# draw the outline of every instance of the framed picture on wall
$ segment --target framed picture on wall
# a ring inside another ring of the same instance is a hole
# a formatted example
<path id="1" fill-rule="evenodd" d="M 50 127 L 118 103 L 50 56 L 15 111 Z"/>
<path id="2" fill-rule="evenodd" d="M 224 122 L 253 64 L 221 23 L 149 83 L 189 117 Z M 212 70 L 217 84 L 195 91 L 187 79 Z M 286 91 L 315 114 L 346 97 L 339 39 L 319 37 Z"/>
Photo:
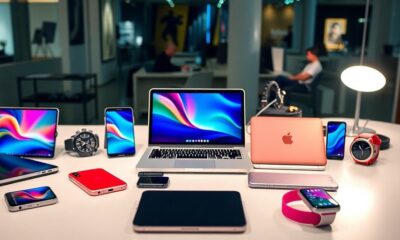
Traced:
<path id="1" fill-rule="evenodd" d="M 343 51 L 345 47 L 343 40 L 343 35 L 345 35 L 347 30 L 347 19 L 343 18 L 328 18 L 325 20 L 324 33 L 324 43 L 328 51 Z"/>
<path id="2" fill-rule="evenodd" d="M 101 51 L 102 61 L 105 62 L 112 60 L 116 57 L 116 35 L 115 12 L 115 4 L 114 0 L 100 0 L 100 23 L 101 45 Z"/>

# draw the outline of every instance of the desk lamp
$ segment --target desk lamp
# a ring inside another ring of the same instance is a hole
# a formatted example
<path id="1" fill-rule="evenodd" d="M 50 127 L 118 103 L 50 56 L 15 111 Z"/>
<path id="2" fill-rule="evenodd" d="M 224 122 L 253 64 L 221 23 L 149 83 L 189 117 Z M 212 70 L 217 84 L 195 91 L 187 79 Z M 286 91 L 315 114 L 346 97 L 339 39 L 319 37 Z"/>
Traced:
<path id="1" fill-rule="evenodd" d="M 354 124 L 351 128 L 348 129 L 347 134 L 349 136 L 355 136 L 361 133 L 375 133 L 374 130 L 362 127 L 359 127 L 359 122 L 361 102 L 361 98 L 362 92 L 372 92 L 377 91 L 384 87 L 386 80 L 382 73 L 375 69 L 370 67 L 364 66 L 353 66 L 344 70 L 341 75 L 341 79 L 344 84 L 348 87 L 352 89 L 357 91 L 357 96 L 355 113 Z"/>
<path id="2" fill-rule="evenodd" d="M 372 92 L 380 90 L 386 84 L 386 80 L 382 73 L 375 69 L 367 66 L 363 66 L 365 50 L 369 8 L 370 0 L 367 0 L 366 4 L 365 13 L 365 17 L 362 42 L 361 52 L 360 57 L 360 65 L 356 66 L 352 66 L 344 70 L 341 75 L 341 79 L 345 86 L 357 91 L 356 109 L 355 110 L 354 125 L 347 130 L 347 136 L 355 136 L 361 133 L 375 133 L 374 130 L 363 127 L 359 127 L 359 122 L 362 92 Z"/>

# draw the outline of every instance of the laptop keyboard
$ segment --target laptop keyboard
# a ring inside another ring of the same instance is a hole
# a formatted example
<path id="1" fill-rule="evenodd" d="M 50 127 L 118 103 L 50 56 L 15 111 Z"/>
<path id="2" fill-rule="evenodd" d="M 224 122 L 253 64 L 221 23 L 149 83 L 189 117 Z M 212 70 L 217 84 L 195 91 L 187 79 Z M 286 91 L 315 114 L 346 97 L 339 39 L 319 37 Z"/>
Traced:
<path id="1" fill-rule="evenodd" d="M 210 159 L 242 159 L 241 155 L 240 150 L 236 149 L 153 149 L 151 153 L 149 158 L 154 159 Z"/>

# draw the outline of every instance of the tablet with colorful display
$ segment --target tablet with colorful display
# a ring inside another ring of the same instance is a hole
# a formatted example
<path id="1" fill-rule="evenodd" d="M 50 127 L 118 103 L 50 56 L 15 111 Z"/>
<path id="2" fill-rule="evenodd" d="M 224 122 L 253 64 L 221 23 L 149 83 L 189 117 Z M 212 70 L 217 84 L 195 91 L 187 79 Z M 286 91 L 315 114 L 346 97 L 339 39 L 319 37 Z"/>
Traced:
<path id="1" fill-rule="evenodd" d="M 58 109 L 54 108 L 0 108 L 0 153 L 9 155 L 29 157 L 54 158 L 58 119 Z"/>
<path id="2" fill-rule="evenodd" d="M 9 184 L 15 182 L 37 177 L 47 175 L 58 172 L 58 168 L 57 166 L 44 163 L 36 161 L 15 156 L 6 155 L 4 154 L 0 154 L 0 186 L 2 185 Z"/>

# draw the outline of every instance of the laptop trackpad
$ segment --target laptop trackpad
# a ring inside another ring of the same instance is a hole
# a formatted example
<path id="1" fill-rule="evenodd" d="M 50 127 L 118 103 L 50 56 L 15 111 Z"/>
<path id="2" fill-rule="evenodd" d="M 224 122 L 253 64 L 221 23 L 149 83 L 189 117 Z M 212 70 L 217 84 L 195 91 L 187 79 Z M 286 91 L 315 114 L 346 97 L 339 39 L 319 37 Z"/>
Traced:
<path id="1" fill-rule="evenodd" d="M 215 168 L 216 166 L 215 161 L 209 160 L 175 160 L 175 168 Z"/>

